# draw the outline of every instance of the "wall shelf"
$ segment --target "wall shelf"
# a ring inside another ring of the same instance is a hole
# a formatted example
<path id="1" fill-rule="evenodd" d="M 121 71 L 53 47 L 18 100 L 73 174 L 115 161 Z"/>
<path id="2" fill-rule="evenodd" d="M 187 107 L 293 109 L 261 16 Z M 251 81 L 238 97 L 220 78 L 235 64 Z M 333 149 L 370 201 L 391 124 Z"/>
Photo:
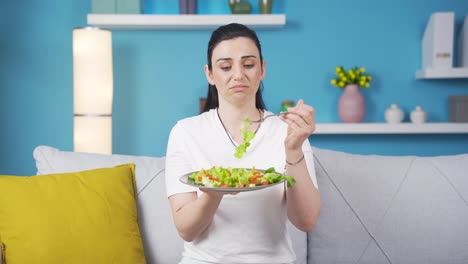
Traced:
<path id="1" fill-rule="evenodd" d="M 443 79 L 464 78 L 468 78 L 468 68 L 464 67 L 466 68 L 459 68 L 437 69 L 426 69 L 418 70 L 416 73 L 416 79 Z"/>
<path id="2" fill-rule="evenodd" d="M 422 124 L 404 123 L 395 124 L 381 123 L 317 123 L 314 134 L 356 134 L 354 135 L 363 134 L 468 134 L 468 123 L 444 123 L 426 123 Z"/>
<path id="3" fill-rule="evenodd" d="M 206 29 L 214 29 L 222 25 L 234 22 L 241 23 L 256 29 L 278 29 L 283 27 L 286 22 L 286 16 L 283 14 L 259 15 L 163 15 L 141 14 L 87 14 L 87 22 L 89 26 L 94 26 L 107 29 L 122 29 L 126 30 L 133 29 L 149 29 L 172 30 L 178 29 L 183 30 Z"/>

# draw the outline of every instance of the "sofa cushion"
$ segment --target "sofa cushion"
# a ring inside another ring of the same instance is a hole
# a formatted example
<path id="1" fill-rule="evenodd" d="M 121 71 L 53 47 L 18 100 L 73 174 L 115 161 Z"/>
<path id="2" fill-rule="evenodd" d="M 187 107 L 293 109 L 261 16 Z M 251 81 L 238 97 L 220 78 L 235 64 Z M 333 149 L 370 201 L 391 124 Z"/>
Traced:
<path id="1" fill-rule="evenodd" d="M 5 263 L 114 263 L 117 259 L 121 263 L 145 263 L 144 252 L 137 217 L 134 164 L 128 164 L 110 168 L 105 168 L 71 173 L 53 174 L 37 176 L 16 176 L 6 175 L 0 176 L 0 239 L 4 249 Z"/>
<path id="2" fill-rule="evenodd" d="M 309 244 L 308 263 L 466 263 L 468 259 L 468 201 L 467 197 L 468 183 L 468 155 L 459 155 L 439 157 L 423 157 L 403 156 L 399 157 L 368 155 L 358 155 L 314 148 L 317 175 L 323 206 L 316 228 L 308 234 Z"/>
<path id="3" fill-rule="evenodd" d="M 105 167 L 111 167 L 128 163 L 135 163 L 136 183 L 137 192 L 139 192 L 145 188 L 157 175 L 159 173 L 164 170 L 165 163 L 165 159 L 161 158 L 140 156 L 118 155 L 111 155 L 63 151 L 49 146 L 39 146 L 34 149 L 33 154 L 36 164 L 37 174 L 44 174 L 64 172 L 72 172 Z"/>
<path id="4" fill-rule="evenodd" d="M 183 247 L 183 241 L 179 236 L 173 223 L 168 201 L 165 190 L 164 177 L 165 158 L 124 155 L 111 155 L 62 151 L 52 147 L 46 146 L 37 146 L 33 153 L 36 164 L 38 174 L 77 171 L 85 169 L 115 166 L 119 164 L 131 162 L 135 164 L 135 168 L 137 188 L 137 200 L 140 228 L 141 228 L 146 257 L 148 264 L 157 263 L 176 263 L 180 260 Z"/>

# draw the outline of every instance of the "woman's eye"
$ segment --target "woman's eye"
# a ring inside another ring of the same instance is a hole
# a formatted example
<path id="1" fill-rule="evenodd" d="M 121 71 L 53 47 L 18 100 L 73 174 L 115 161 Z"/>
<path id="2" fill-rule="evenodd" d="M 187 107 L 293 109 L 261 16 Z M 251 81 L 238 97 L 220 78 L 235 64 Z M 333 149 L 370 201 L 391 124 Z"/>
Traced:
<path id="1" fill-rule="evenodd" d="M 231 66 L 223 66 L 220 68 L 224 71 L 229 71 L 231 68 Z"/>
<path id="2" fill-rule="evenodd" d="M 254 64 L 245 64 L 244 67 L 248 69 L 250 69 L 254 67 Z"/>

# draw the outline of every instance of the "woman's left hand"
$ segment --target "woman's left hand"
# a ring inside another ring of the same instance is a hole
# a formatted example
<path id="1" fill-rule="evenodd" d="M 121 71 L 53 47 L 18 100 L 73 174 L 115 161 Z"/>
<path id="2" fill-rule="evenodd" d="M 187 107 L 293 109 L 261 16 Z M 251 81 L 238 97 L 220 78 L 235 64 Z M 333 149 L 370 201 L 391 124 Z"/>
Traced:
<path id="1" fill-rule="evenodd" d="M 288 114 L 281 115 L 281 119 L 288 124 L 288 132 L 284 142 L 287 150 L 300 150 L 304 141 L 312 134 L 315 129 L 315 111 L 313 107 L 306 104 L 300 98 L 296 106 L 288 108 Z"/>

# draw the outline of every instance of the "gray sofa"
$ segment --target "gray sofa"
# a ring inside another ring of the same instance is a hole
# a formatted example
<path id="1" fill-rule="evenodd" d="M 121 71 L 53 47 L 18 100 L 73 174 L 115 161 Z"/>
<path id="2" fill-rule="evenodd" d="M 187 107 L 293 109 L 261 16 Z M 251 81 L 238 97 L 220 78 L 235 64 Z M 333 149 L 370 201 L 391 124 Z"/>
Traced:
<path id="1" fill-rule="evenodd" d="M 357 155 L 334 151 L 314 148 L 318 183 L 323 202 L 323 208 L 316 228 L 308 233 L 301 232 L 290 225 L 290 231 L 299 264 L 364 263 L 380 264 L 441 263 L 468 264 L 468 154 L 449 156 L 432 157 Z M 117 155 L 104 155 L 68 152 L 45 146 L 39 146 L 34 152 L 38 174 L 72 171 L 120 164 L 126 162 L 135 162 L 136 168 L 139 214 L 146 255 L 148 263 L 163 264 L 176 264 L 180 258 L 183 244 L 174 227 L 164 188 L 164 157 L 159 158 Z"/>

